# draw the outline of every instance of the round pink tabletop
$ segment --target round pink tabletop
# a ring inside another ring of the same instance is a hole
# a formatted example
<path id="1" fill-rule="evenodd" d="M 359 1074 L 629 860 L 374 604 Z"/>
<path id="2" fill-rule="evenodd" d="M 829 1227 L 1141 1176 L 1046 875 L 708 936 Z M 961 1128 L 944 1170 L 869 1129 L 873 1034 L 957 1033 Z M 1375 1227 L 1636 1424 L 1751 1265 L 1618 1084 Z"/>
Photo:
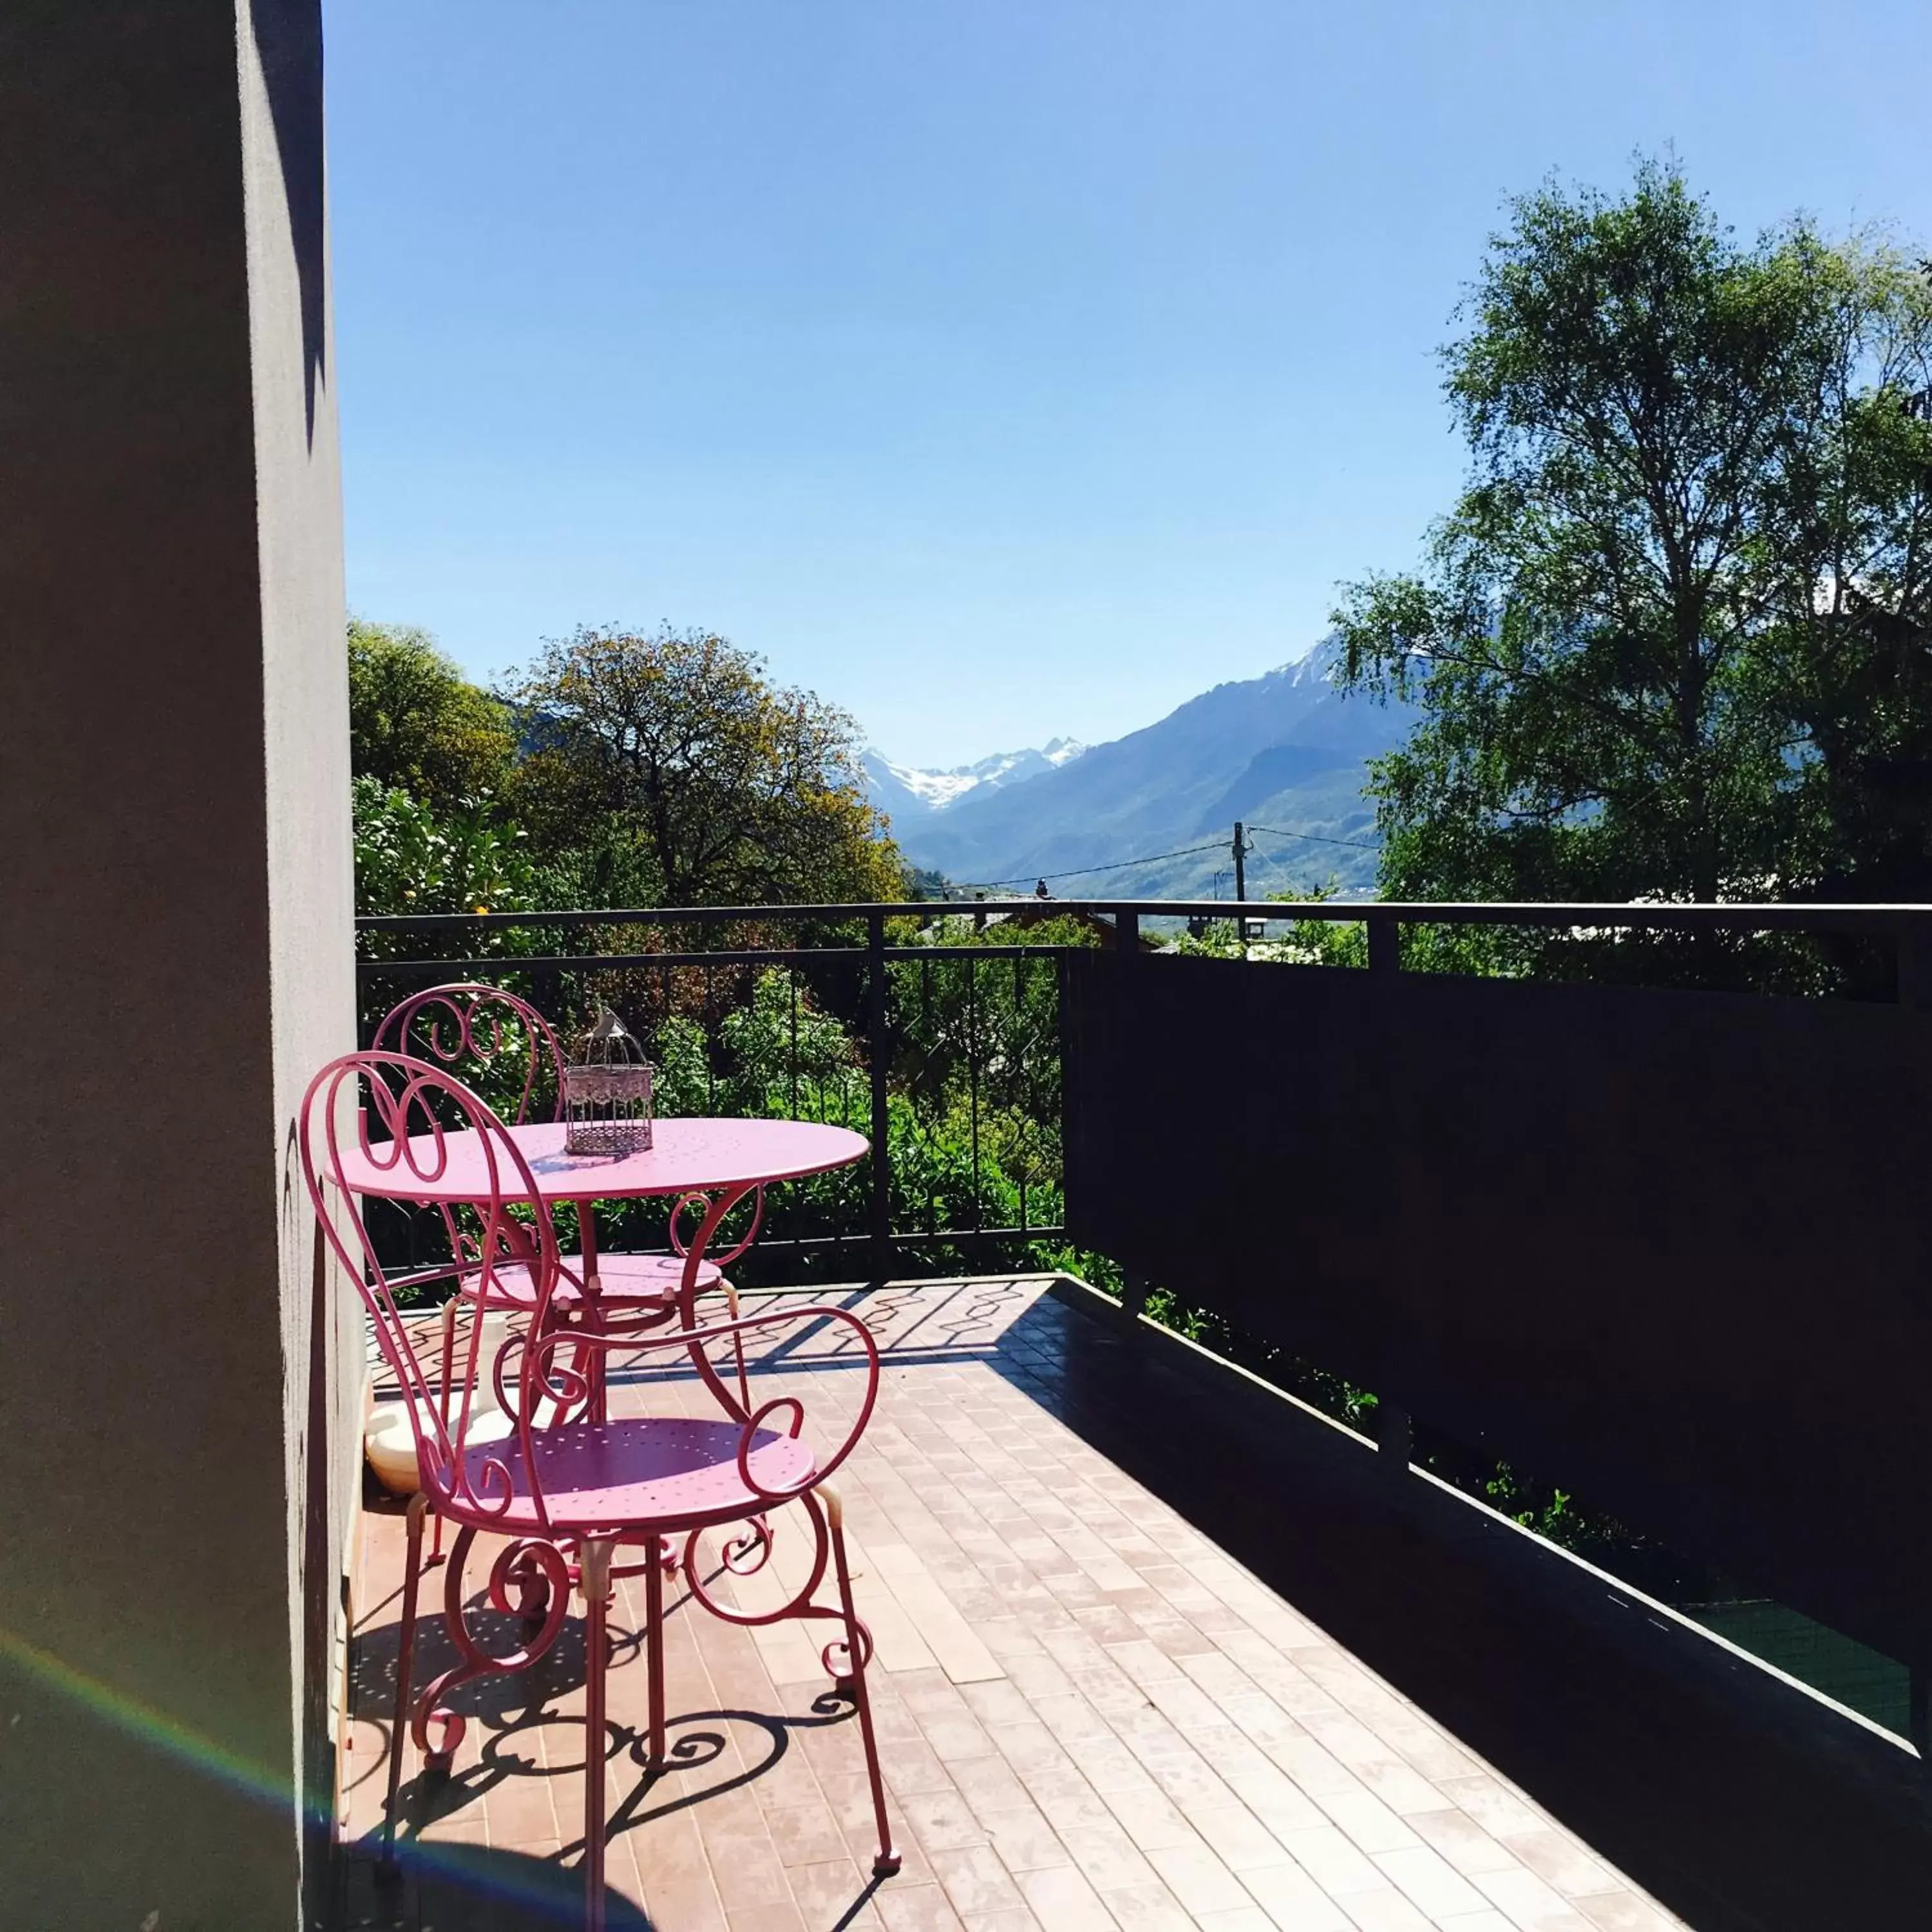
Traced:
<path id="1" fill-rule="evenodd" d="M 869 1150 L 866 1138 L 848 1129 L 811 1123 L 775 1120 L 675 1118 L 655 1121 L 652 1148 L 624 1156 L 573 1156 L 566 1153 L 563 1123 L 525 1125 L 506 1130 L 530 1166 L 539 1196 L 546 1201 L 610 1199 L 714 1191 L 800 1178 L 850 1164 Z M 414 1136 L 416 1159 L 380 1166 L 353 1145 L 343 1149 L 340 1179 L 354 1192 L 424 1202 L 464 1202 L 488 1198 L 492 1191 L 481 1137 L 473 1131 L 445 1136 L 440 1168 L 432 1136 Z M 508 1198 L 520 1185 L 514 1174 L 505 1173 L 499 1180 Z"/>

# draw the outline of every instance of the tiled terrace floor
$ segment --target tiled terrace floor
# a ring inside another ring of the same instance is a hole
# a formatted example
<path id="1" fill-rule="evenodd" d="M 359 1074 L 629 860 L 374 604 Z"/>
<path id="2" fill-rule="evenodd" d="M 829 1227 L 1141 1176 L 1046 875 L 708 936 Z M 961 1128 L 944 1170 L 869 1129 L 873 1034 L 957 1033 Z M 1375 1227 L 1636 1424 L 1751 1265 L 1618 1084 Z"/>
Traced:
<path id="1" fill-rule="evenodd" d="M 1280 1471 L 1242 1462 L 1214 1434 L 1257 1399 L 1228 1372 L 1178 1361 L 1030 1282 L 973 1282 L 843 1297 L 872 1324 L 886 1355 L 881 1402 L 864 1445 L 840 1474 L 862 1610 L 878 1644 L 873 1693 L 904 1870 L 874 1888 L 860 1742 L 800 1626 L 730 1628 L 683 1600 L 667 1619 L 674 1768 L 647 1784 L 638 1761 L 646 1694 L 636 1598 L 619 1598 L 608 1780 L 613 1922 L 673 1932 L 929 1928 L 1334 1932 L 1635 1932 L 1689 1922 L 1709 1926 L 1910 1922 L 1760 1916 L 1660 1845 L 1656 1870 L 1710 1911 L 1676 1917 L 1494 1765 L 1196 1526 L 1203 1517 L 1252 1521 L 1256 1490 L 1276 1486 L 1274 1539 L 1241 1553 L 1264 1569 L 1305 1542 Z M 410 1752 L 403 1790 L 410 1876 L 404 1897 L 377 1905 L 364 1868 L 351 1889 L 347 1922 L 455 1928 L 566 1922 L 574 1911 L 583 1757 L 580 1650 L 572 1627 L 530 1676 L 488 1680 L 458 1697 L 471 1726 L 450 1780 L 432 1786 Z M 401 1554 L 399 1520 L 371 1514 L 363 1531 L 345 1822 L 358 1838 L 379 1822 Z M 1262 1397 L 1314 1459 L 1353 1499 L 1369 1592 L 1378 1573 L 1376 1509 L 1402 1510 L 1359 1444 L 1294 1407 Z M 795 1392 L 833 1426 L 861 1378 L 824 1331 L 802 1334 L 760 1363 L 761 1393 Z M 1485 1632 L 1454 1588 L 1442 1600 L 1475 1682 L 1496 1676 L 1510 1615 Z M 1646 1844 L 1643 1805 L 1598 1802 L 1588 1768 L 1550 1782 L 1630 1845 Z M 695 1382 L 652 1374 L 626 1379 L 620 1403 L 698 1409 Z M 780 1538 L 779 1577 L 735 1585 L 746 1608 L 766 1600 L 798 1558 L 799 1535 Z M 442 1571 L 425 1586 L 424 1660 L 447 1656 L 437 1626 Z M 1333 1526 L 1310 1518 L 1305 1537 L 1334 1568 Z M 1530 1766 L 1545 1759 L 1532 1735 L 1511 1753 Z M 1156 1491 L 1200 1498 L 1191 1521 Z"/>

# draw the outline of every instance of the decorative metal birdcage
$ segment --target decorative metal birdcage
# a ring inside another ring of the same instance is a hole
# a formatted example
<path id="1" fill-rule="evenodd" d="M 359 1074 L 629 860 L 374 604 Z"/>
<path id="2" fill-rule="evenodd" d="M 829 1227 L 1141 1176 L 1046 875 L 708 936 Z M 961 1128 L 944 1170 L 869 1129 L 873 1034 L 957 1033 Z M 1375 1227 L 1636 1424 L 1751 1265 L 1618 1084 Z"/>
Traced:
<path id="1" fill-rule="evenodd" d="M 578 1064 L 567 1064 L 562 1069 L 568 1153 L 618 1156 L 648 1148 L 652 1145 L 653 1070 L 638 1044 L 610 1008 L 600 1006 L 596 1022 L 583 1042 Z"/>

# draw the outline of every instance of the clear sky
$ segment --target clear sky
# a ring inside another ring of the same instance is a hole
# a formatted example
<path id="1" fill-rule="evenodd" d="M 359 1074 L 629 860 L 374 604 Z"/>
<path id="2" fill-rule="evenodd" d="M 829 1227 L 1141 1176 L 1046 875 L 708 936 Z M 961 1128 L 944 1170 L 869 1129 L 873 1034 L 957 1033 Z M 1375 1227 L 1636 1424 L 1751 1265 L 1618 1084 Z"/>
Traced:
<path id="1" fill-rule="evenodd" d="M 473 671 L 496 673 L 580 622 L 703 626 L 764 654 L 776 674 L 845 704 L 888 756 L 932 766 L 1070 734 L 1093 742 L 1141 726 L 1201 689 L 1297 657 L 1321 632 L 1337 580 L 1406 564 L 1460 478 L 1432 356 L 1505 196 L 1549 173 L 1615 186 L 1635 150 L 1674 148 L 1726 219 L 1750 232 L 1802 207 L 1833 227 L 1881 219 L 1932 242 L 1932 10 L 1922 0 L 1442 0 L 1442 4 L 1220 0 L 326 0 L 334 244 L 351 608 L 370 617 L 423 624 Z"/>

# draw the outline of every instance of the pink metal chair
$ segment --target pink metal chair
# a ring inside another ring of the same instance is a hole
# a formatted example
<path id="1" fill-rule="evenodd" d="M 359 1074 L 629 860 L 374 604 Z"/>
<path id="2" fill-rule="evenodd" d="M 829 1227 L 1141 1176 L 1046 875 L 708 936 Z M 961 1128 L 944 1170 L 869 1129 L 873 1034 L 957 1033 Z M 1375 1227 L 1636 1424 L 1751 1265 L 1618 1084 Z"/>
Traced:
<path id="1" fill-rule="evenodd" d="M 520 1125 L 548 1103 L 550 1120 L 563 1118 L 565 1054 L 553 1028 L 535 1006 L 504 988 L 476 982 L 452 982 L 412 994 L 394 1006 L 377 1025 L 373 1042 L 374 1050 L 411 1054 L 452 1071 L 475 1088 L 488 1084 L 514 1097 L 512 1124 Z M 628 1318 L 646 1311 L 668 1319 L 675 1311 L 682 1276 L 686 1244 L 679 1226 L 682 1202 L 674 1204 L 669 1226 L 670 1253 L 595 1251 L 564 1254 L 551 1308 L 558 1326 L 601 1330 L 608 1314 Z M 722 1292 L 733 1319 L 740 1312 L 736 1294 L 722 1270 L 749 1248 L 763 1218 L 763 1190 L 759 1190 L 748 1228 L 722 1256 L 704 1258 L 694 1279 L 694 1294 Z M 499 1274 L 500 1289 L 527 1314 L 534 1305 L 534 1286 L 527 1275 L 506 1268 Z M 601 1415 L 604 1400 L 599 1360 L 593 1356 L 588 1405 Z M 456 1303 L 446 1304 L 444 1328 L 445 1382 L 449 1379 Z"/>
<path id="2" fill-rule="evenodd" d="M 859 1442 L 877 1400 L 878 1350 L 864 1322 L 840 1307 L 816 1305 L 694 1329 L 590 1336 L 545 1324 L 562 1276 L 554 1231 L 526 1162 L 496 1114 L 444 1070 L 406 1055 L 372 1052 L 338 1058 L 316 1075 L 304 1096 L 298 1136 L 304 1178 L 321 1229 L 362 1297 L 385 1361 L 410 1408 L 423 1492 L 411 1502 L 382 1858 L 392 1863 L 405 1718 L 430 1770 L 447 1770 L 466 1724 L 445 1701 L 456 1688 L 489 1673 L 527 1671 L 557 1639 L 574 1586 L 582 1595 L 586 1657 L 585 1926 L 602 1932 L 608 1620 L 614 1576 L 642 1576 L 646 1598 L 647 1776 L 667 1763 L 662 1540 L 682 1538 L 686 1585 L 701 1609 L 741 1626 L 794 1617 L 830 1620 L 838 1630 L 820 1654 L 828 1674 L 856 1708 L 878 1828 L 877 1874 L 897 1870 L 866 1681 L 872 1642 L 854 1607 L 840 1501 L 826 1482 Z M 751 1408 L 718 1372 L 707 1346 L 800 1322 L 842 1327 L 860 1342 L 867 1376 L 856 1420 L 823 1457 L 803 1439 L 804 1406 L 790 1395 Z M 460 1252 L 403 1277 L 386 1276 L 344 1162 L 430 1187 L 443 1171 L 450 1136 L 467 1130 L 481 1137 L 490 1193 L 469 1210 Z M 540 1411 L 568 1414 L 582 1405 L 584 1376 L 562 1357 L 584 1348 L 685 1352 L 721 1412 L 717 1420 L 626 1418 L 538 1424 Z M 778 1610 L 752 1614 L 720 1601 L 706 1586 L 698 1540 L 706 1532 L 744 1526 L 724 1546 L 727 1568 L 748 1576 L 769 1561 L 774 1535 L 770 1515 L 796 1504 L 814 1540 L 806 1583 Z M 429 1508 L 459 1526 L 445 1576 L 445 1616 L 459 1660 L 410 1703 L 422 1526 Z M 439 1283 L 458 1282 L 477 1308 L 452 1384 L 440 1383 L 425 1363 L 396 1295 Z M 488 1600 L 506 1617 L 522 1612 L 525 1642 L 500 1655 L 486 1650 L 466 1612 L 462 1578 L 479 1532 L 506 1539 L 488 1570 Z M 532 1324 L 483 1360 L 484 1316 L 531 1308 Z M 486 1382 L 514 1427 L 472 1442 L 470 1430 Z M 837 1606 L 814 1601 L 830 1570 Z M 628 1568 L 614 1562 L 625 1545 L 646 1552 Z"/>
<path id="3" fill-rule="evenodd" d="M 379 1023 L 372 1043 L 374 1051 L 410 1054 L 454 1072 L 479 1091 L 487 1084 L 506 1087 L 516 1095 L 511 1124 L 521 1126 L 548 1102 L 549 1120 L 562 1119 L 564 1052 L 554 1030 L 536 1007 L 506 989 L 478 982 L 440 985 L 410 995 L 395 1005 Z M 613 1309 L 674 1307 L 682 1275 L 684 1245 L 674 1208 L 670 1230 L 670 1253 L 597 1252 L 596 1300 Z M 760 1190 L 751 1227 L 721 1259 L 702 1262 L 695 1281 L 698 1293 L 726 1287 L 722 1269 L 748 1248 L 763 1214 Z M 581 1254 L 566 1254 L 556 1301 L 559 1313 L 566 1315 L 584 1301 L 586 1270 Z M 519 1293 L 520 1282 L 513 1276 L 505 1282 L 508 1292 Z"/>

